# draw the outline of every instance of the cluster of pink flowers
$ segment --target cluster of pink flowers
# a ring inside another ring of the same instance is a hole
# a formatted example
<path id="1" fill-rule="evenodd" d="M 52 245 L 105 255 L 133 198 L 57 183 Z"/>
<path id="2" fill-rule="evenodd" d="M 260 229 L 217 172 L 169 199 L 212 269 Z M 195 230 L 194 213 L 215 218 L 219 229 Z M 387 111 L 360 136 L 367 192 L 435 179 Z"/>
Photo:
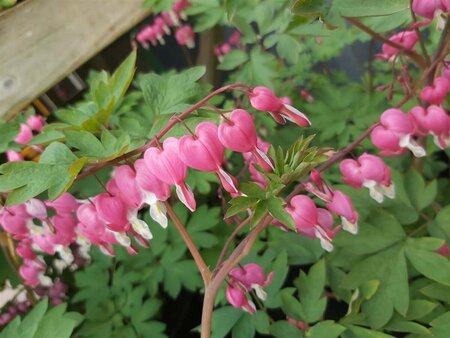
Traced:
<path id="1" fill-rule="evenodd" d="M 325 203 L 325 208 L 319 208 L 310 196 L 302 194 L 294 196 L 285 207 L 286 211 L 291 215 L 295 223 L 298 232 L 311 238 L 315 238 L 319 239 L 323 249 L 327 251 L 333 251 L 333 246 L 332 241 L 336 234 L 342 229 L 356 235 L 358 231 L 358 221 L 359 215 L 354 209 L 351 199 L 341 191 L 332 189 L 329 185 L 324 182 L 319 172 L 313 169 L 310 176 L 310 181 L 303 184 L 305 189 L 317 197 Z M 340 225 L 334 226 L 334 219 L 333 214 L 339 217 L 341 221 Z M 278 222 L 276 224 L 284 228 L 288 228 L 284 225 Z"/>
<path id="2" fill-rule="evenodd" d="M 172 9 L 168 11 L 164 11 L 159 15 L 154 18 L 153 23 L 145 25 L 136 35 L 136 39 L 146 50 L 150 45 L 155 46 L 159 43 L 164 46 L 165 42 L 164 37 L 170 34 L 170 30 L 171 28 L 175 29 L 175 37 L 178 44 L 192 49 L 195 45 L 195 35 L 191 26 L 187 24 L 181 25 L 181 20 L 186 20 L 186 16 L 184 10 L 190 6 L 189 0 L 177 0 L 172 4 Z"/>
<path id="3" fill-rule="evenodd" d="M 242 47 L 240 43 L 241 33 L 237 30 L 232 33 L 227 42 L 225 42 L 219 45 L 214 48 L 214 52 L 215 56 L 219 59 L 219 62 L 223 57 L 223 56 L 229 53 L 233 48 L 233 47 L 238 48 Z"/>
<path id="4" fill-rule="evenodd" d="M 32 115 L 27 118 L 26 123 L 21 123 L 19 132 L 14 140 L 17 144 L 21 145 L 25 145 L 33 139 L 33 131 L 37 132 L 41 132 L 46 123 L 44 118 L 40 115 Z M 12 150 L 8 150 L 6 153 L 8 161 L 20 161 L 25 159 L 19 152 Z M 37 146 L 33 146 L 37 151 L 41 152 L 41 148 Z"/>
<path id="5" fill-rule="evenodd" d="M 267 295 L 263 288 L 270 283 L 273 277 L 273 272 L 268 274 L 267 279 L 265 276 L 264 271 L 260 265 L 254 263 L 250 263 L 240 267 L 238 267 L 231 270 L 228 275 L 228 286 L 226 292 L 226 298 L 233 307 L 240 308 L 254 315 L 256 309 L 255 305 L 248 295 L 250 291 L 254 290 L 258 298 L 262 300 L 266 300 Z"/>
<path id="6" fill-rule="evenodd" d="M 18 315 L 22 314 L 28 311 L 32 304 L 30 300 L 26 299 L 25 300 L 16 302 L 15 303 L 8 306 L 6 312 L 4 309 L 3 312 L 0 316 L 0 327 L 5 325 L 11 321 Z"/>
<path id="7" fill-rule="evenodd" d="M 17 254 L 22 258 L 23 262 L 19 269 L 19 274 L 27 285 L 34 287 L 40 285 L 49 286 L 53 283 L 49 277 L 45 276 L 46 266 L 41 253 L 53 255 L 58 252 L 59 258 L 54 260 L 54 267 L 59 271 L 74 264 L 74 253 L 70 246 L 77 243 L 76 250 L 86 256 L 87 250 L 78 243 L 76 231 L 77 220 L 74 213 L 80 204 L 70 194 L 66 193 L 53 202 L 48 201 L 44 202 L 37 199 L 32 199 L 22 204 L 9 207 L 2 207 L 0 211 L 0 224 L 4 230 L 11 234 L 18 243 L 16 249 Z"/>

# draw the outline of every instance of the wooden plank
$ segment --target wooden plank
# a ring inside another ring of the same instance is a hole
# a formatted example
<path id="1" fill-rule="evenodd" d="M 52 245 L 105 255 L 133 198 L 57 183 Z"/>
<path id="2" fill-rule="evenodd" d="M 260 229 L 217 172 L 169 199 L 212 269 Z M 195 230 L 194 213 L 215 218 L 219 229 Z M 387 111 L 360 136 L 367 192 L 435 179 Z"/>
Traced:
<path id="1" fill-rule="evenodd" d="M 0 14 L 0 118 L 11 118 L 38 96 L 50 88 L 106 46 L 149 14 L 143 7 L 143 0 L 28 0 Z"/>

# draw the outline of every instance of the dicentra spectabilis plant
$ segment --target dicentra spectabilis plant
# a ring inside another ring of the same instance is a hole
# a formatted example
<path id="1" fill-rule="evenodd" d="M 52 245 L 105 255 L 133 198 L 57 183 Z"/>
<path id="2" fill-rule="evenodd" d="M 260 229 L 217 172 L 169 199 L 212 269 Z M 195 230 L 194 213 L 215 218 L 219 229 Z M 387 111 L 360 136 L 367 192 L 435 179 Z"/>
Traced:
<path id="1" fill-rule="evenodd" d="M 448 179 L 450 124 L 447 95 L 450 89 L 448 51 L 450 42 L 449 5 L 446 1 L 373 0 L 293 1 L 146 1 L 156 12 L 151 24 L 143 25 L 134 36 L 143 48 L 157 49 L 172 32 L 178 45 L 194 48 L 196 31 L 205 34 L 213 26 L 226 27 L 226 38 L 208 43 L 209 56 L 228 74 L 224 85 L 199 83 L 207 68 L 199 66 L 178 72 L 139 74 L 131 91 L 139 45 L 111 76 L 103 71 L 92 77 L 90 91 L 82 102 L 57 112 L 47 120 L 30 112 L 16 121 L 0 125 L 0 130 L 9 130 L 1 144 L 7 162 L 0 166 L 2 244 L 27 293 L 25 299 L 13 303 L 0 315 L 2 325 L 46 295 L 54 305 L 66 301 L 86 316 L 78 334 L 83 337 L 157 337 L 174 336 L 177 329 L 165 324 L 164 296 L 174 299 L 169 312 L 182 315 L 181 289 L 203 297 L 200 326 L 188 324 L 204 338 L 255 336 L 333 338 L 393 337 L 428 338 L 448 336 L 450 318 L 450 185 Z M 362 82 L 356 83 L 330 69 L 328 61 L 355 40 L 368 41 L 369 58 Z"/>

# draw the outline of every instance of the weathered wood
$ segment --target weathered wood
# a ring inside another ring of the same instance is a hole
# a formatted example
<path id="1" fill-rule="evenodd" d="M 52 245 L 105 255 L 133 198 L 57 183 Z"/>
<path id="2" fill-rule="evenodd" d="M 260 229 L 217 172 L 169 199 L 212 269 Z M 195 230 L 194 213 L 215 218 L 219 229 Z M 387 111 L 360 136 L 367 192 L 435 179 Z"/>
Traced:
<path id="1" fill-rule="evenodd" d="M 5 12 L 0 12 L 0 118 L 10 118 L 35 98 L 50 88 L 118 37 L 145 17 L 149 13 L 143 7 L 143 0 L 28 0 Z"/>

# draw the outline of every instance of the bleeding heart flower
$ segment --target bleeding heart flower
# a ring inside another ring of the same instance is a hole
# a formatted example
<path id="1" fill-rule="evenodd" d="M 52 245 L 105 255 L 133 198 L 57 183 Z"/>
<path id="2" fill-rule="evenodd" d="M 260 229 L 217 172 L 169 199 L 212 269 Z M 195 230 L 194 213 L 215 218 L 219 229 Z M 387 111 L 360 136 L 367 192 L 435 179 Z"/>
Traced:
<path id="1" fill-rule="evenodd" d="M 307 116 L 288 104 L 284 103 L 267 87 L 260 86 L 254 88 L 249 96 L 251 105 L 256 109 L 262 111 L 268 111 L 278 123 L 285 124 L 285 119 L 293 122 L 302 127 L 307 127 L 311 125 L 311 124 Z"/>
<path id="2" fill-rule="evenodd" d="M 29 126 L 23 123 L 21 124 L 20 125 L 20 129 L 19 133 L 14 140 L 17 143 L 23 145 L 28 143 L 33 137 L 32 131 L 31 130 Z"/>
<path id="3" fill-rule="evenodd" d="M 46 201 L 45 204 L 49 207 L 53 208 L 56 212 L 58 214 L 63 214 L 67 213 L 76 212 L 80 204 L 74 197 L 74 196 L 69 193 L 65 192 L 59 197 L 53 201 Z"/>
<path id="4" fill-rule="evenodd" d="M 46 123 L 44 118 L 40 115 L 32 115 L 27 118 L 26 123 L 30 128 L 38 132 L 41 132 Z"/>
<path id="5" fill-rule="evenodd" d="M 178 28 L 177 29 L 175 33 L 175 38 L 178 44 L 182 46 L 186 46 L 186 47 L 191 49 L 195 47 L 195 36 L 194 31 L 193 31 L 191 26 L 186 24 Z"/>
<path id="6" fill-rule="evenodd" d="M 136 171 L 136 180 L 144 195 L 144 202 L 150 206 L 150 216 L 164 228 L 166 228 L 168 224 L 168 220 L 166 214 L 166 210 L 165 206 L 162 202 L 167 200 L 171 194 L 169 185 L 163 182 L 150 172 L 142 158 L 133 163 Z"/>
<path id="7" fill-rule="evenodd" d="M 191 168 L 203 171 L 214 171 L 218 176 L 225 190 L 231 193 L 238 193 L 238 190 L 236 186 L 237 181 L 222 169 L 221 165 L 224 159 L 224 148 L 218 137 L 218 128 L 214 123 L 208 122 L 202 122 L 196 127 L 195 136 L 183 136 L 179 141 L 179 154 L 182 161 Z"/>
<path id="8" fill-rule="evenodd" d="M 177 195 L 181 202 L 192 211 L 196 210 L 196 205 L 194 196 L 188 185 L 185 182 L 187 170 L 187 166 L 180 158 L 178 152 L 179 145 L 178 140 L 172 137 L 168 137 L 163 144 L 163 150 L 152 148 L 147 149 L 144 155 L 145 164 L 151 173 L 167 184 L 175 186 Z"/>
<path id="9" fill-rule="evenodd" d="M 433 105 L 426 108 L 426 109 L 420 106 L 417 106 L 411 109 L 409 113 L 415 121 L 418 127 L 418 134 L 424 136 L 422 135 L 432 134 L 434 137 L 435 144 L 442 149 L 447 148 L 450 144 L 450 117 L 442 107 Z"/>
<path id="10" fill-rule="evenodd" d="M 374 128 L 371 133 L 371 139 L 374 145 L 382 150 L 380 153 L 385 156 L 394 156 L 402 154 L 405 148 L 411 150 L 416 157 L 422 157 L 426 155 L 425 151 L 412 137 L 415 133 L 417 128 L 411 116 L 398 109 L 387 109 L 381 116 L 380 121 L 380 125 Z"/>
<path id="11" fill-rule="evenodd" d="M 364 153 L 357 160 L 347 159 L 342 161 L 340 165 L 340 170 L 343 175 L 343 181 L 353 187 L 358 188 L 366 187 L 369 189 L 371 197 L 380 203 L 384 201 L 384 195 L 392 199 L 395 197 L 395 186 L 391 180 L 390 169 L 380 157 Z"/>
<path id="12" fill-rule="evenodd" d="M 438 10 L 442 10 L 442 7 L 441 0 L 413 0 L 412 5 L 412 9 L 416 15 L 432 20 L 434 18 L 435 14 Z"/>
<path id="13" fill-rule="evenodd" d="M 273 166 L 270 160 L 267 156 L 265 152 L 257 147 L 257 137 L 256 128 L 254 124 L 253 119 L 249 113 L 242 109 L 236 109 L 231 112 L 229 119 L 222 122 L 219 127 L 218 132 L 218 137 L 221 143 L 226 147 L 234 151 L 245 153 L 248 152 L 252 153 L 254 157 L 262 168 L 267 171 L 273 170 Z"/>
<path id="14" fill-rule="evenodd" d="M 427 86 L 423 88 L 420 94 L 420 98 L 422 101 L 438 105 L 442 103 L 445 99 L 450 88 L 450 82 L 445 76 L 441 76 L 434 79 L 432 86 Z"/>
<path id="15" fill-rule="evenodd" d="M 319 238 L 322 248 L 327 251 L 332 251 L 333 247 L 332 240 L 339 228 L 332 229 L 334 221 L 332 216 L 326 209 L 317 208 L 315 204 L 311 198 L 305 195 L 295 195 L 286 207 L 286 211 L 291 215 L 296 225 L 297 231 L 311 238 Z"/>
<path id="16" fill-rule="evenodd" d="M 130 166 L 126 165 L 121 165 L 115 169 L 111 181 L 115 184 L 111 183 L 116 189 L 113 187 L 111 193 L 121 198 L 125 203 L 125 204 L 131 208 L 140 208 L 143 202 L 143 198 L 141 190 L 137 182 L 136 176 L 136 172 Z"/>
<path id="17" fill-rule="evenodd" d="M 414 31 L 402 31 L 395 34 L 389 38 L 389 40 L 398 44 L 405 48 L 405 49 L 410 50 L 414 47 L 418 40 L 418 34 Z M 402 52 L 397 48 L 385 43 L 382 46 L 383 54 L 377 54 L 376 56 L 383 59 L 391 61 L 395 56 Z"/>
<path id="18" fill-rule="evenodd" d="M 339 190 L 334 190 L 332 200 L 326 204 L 327 209 L 339 216 L 341 216 L 342 225 L 344 230 L 354 234 L 358 234 L 358 220 L 359 216 L 357 212 L 354 210 L 352 202 L 350 198 Z"/>
<path id="19" fill-rule="evenodd" d="M 7 158 L 8 162 L 19 161 L 25 160 L 24 159 L 23 154 L 22 156 L 19 152 L 12 150 L 8 150 L 6 153 Z"/>

